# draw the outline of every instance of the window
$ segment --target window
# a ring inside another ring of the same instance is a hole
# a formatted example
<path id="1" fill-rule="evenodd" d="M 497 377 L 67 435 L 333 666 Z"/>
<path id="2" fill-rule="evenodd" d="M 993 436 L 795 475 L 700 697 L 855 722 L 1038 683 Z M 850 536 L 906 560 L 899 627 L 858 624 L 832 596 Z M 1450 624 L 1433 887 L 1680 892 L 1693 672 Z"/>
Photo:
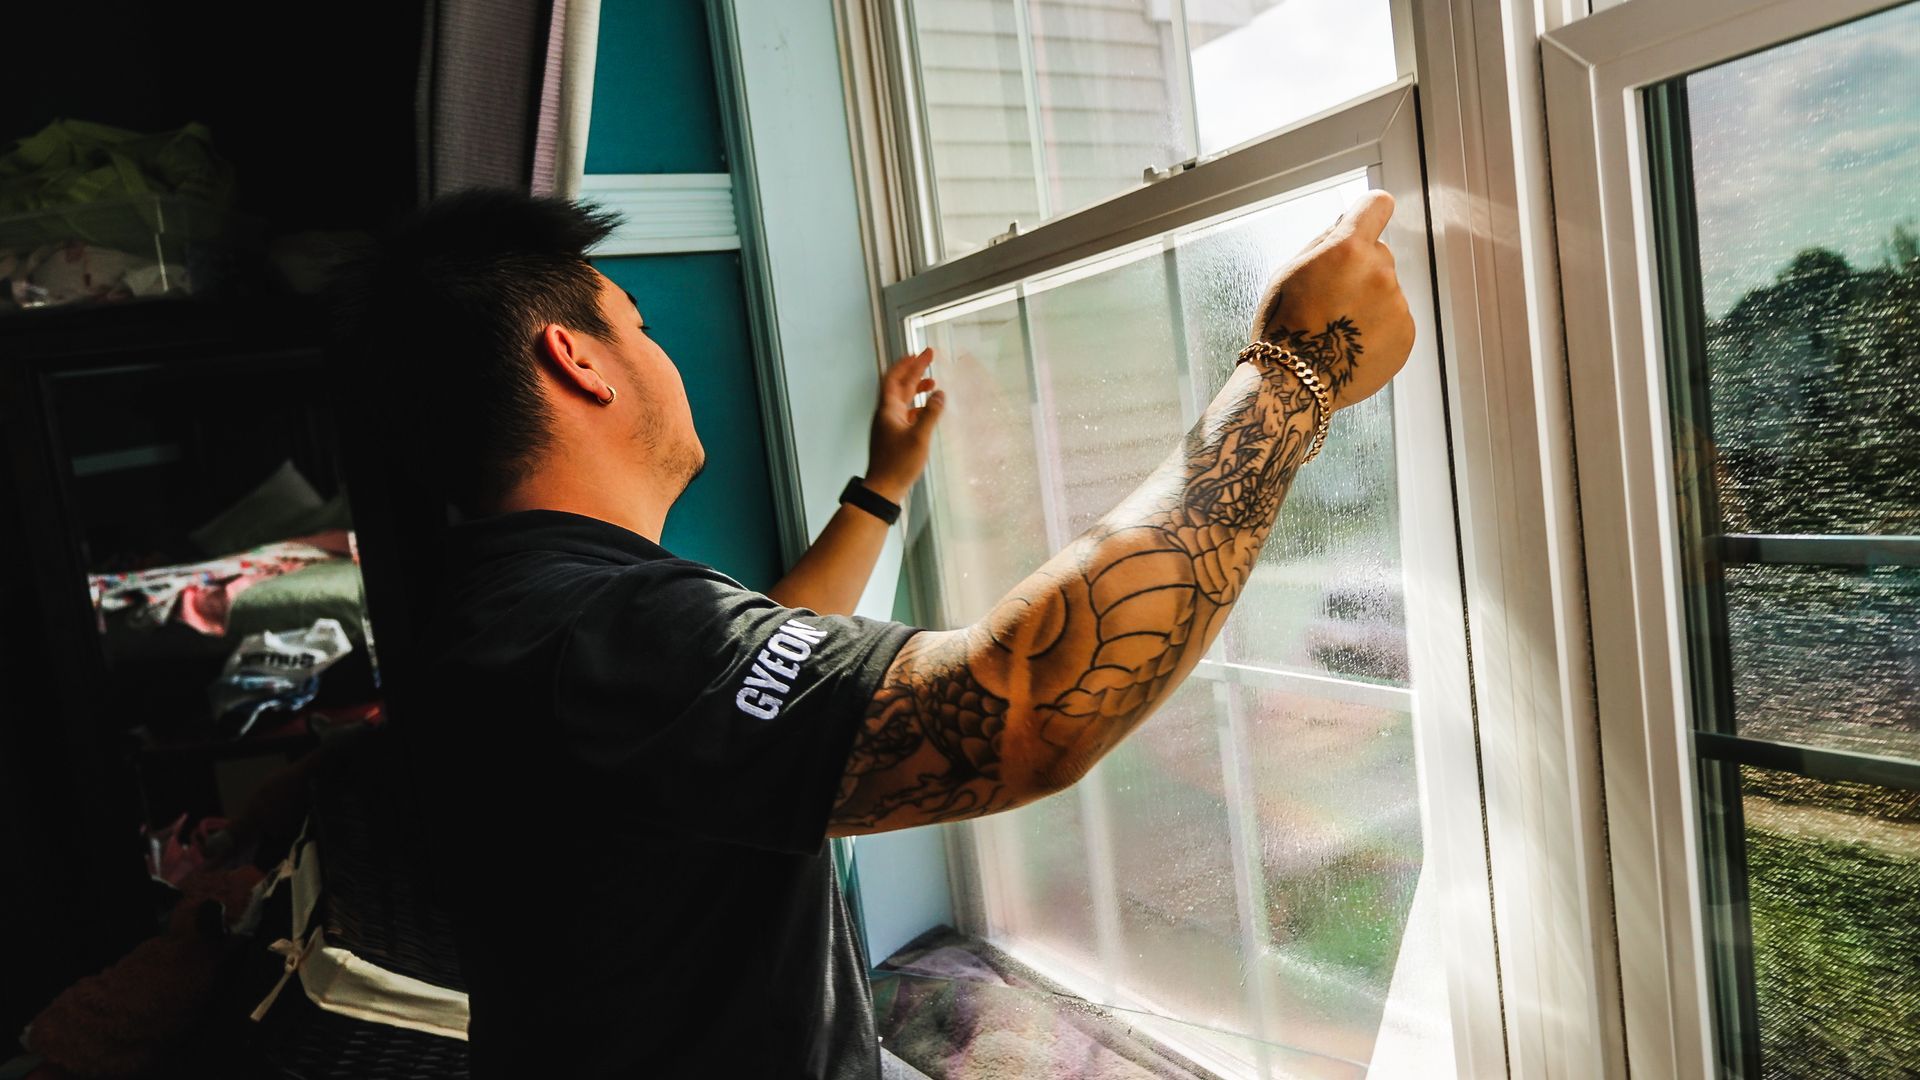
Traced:
<path id="1" fill-rule="evenodd" d="M 925 487 L 930 511 L 912 554 L 925 623 L 966 623 L 1125 496 L 1176 444 L 1229 374 L 1266 278 L 1369 186 L 1391 189 L 1401 204 L 1390 238 L 1422 332 L 1412 363 L 1390 391 L 1337 417 L 1326 452 L 1299 477 L 1244 598 L 1198 673 L 1072 791 L 953 831 L 961 929 L 984 937 L 1080 997 L 1102 1004 L 1223 1077 L 1350 1075 L 1379 1060 L 1446 1061 L 1460 1016 L 1499 1029 L 1488 908 L 1484 863 L 1463 874 L 1444 851 L 1482 851 L 1458 565 L 1413 104 L 1388 3 L 1243 0 L 913 0 L 892 9 L 900 56 L 899 102 L 918 202 L 906 211 L 926 239 L 916 271 L 885 287 L 886 321 L 897 352 L 931 345 L 949 404 Z M 1300 55 L 1292 66 L 1270 62 L 1280 41 Z"/>
<path id="2" fill-rule="evenodd" d="M 1583 527 L 1627 1049 L 1633 1074 L 1738 1077 L 1913 1077 L 1920 1067 L 1920 619 L 1920 202 L 1912 182 L 1920 157 L 1920 4 L 1838 0 L 1826 4 L 1624 5 L 1548 34 L 1543 55 Z"/>
<path id="3" fill-rule="evenodd" d="M 1888 1077 L 1920 1073 L 1920 575 L 1920 202 L 1911 183 L 1920 161 L 1920 8 L 1909 5 L 1657 85 L 1646 94 L 1662 284 L 1680 547 L 1687 620 L 1708 945 L 1721 1062 L 1737 1076 Z"/>

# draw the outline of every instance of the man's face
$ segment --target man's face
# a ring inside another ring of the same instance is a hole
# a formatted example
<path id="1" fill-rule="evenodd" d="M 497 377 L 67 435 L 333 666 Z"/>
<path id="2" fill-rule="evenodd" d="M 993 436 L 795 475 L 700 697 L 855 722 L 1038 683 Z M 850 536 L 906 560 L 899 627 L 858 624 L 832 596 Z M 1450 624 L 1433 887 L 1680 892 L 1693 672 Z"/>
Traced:
<path id="1" fill-rule="evenodd" d="M 633 296 L 601 274 L 600 309 L 615 336 L 612 344 L 619 362 L 626 370 L 639 399 L 622 412 L 633 417 L 635 452 L 664 479 L 684 489 L 705 465 L 705 454 L 694 425 L 684 384 L 676 365 L 643 328 L 646 323 Z"/>

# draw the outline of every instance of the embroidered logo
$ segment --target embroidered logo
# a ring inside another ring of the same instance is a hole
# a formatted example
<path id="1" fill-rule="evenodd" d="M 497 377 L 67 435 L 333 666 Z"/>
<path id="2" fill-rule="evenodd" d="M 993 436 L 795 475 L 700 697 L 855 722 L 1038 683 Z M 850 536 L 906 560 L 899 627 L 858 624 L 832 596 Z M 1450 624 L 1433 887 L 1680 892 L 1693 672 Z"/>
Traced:
<path id="1" fill-rule="evenodd" d="M 812 654 L 814 647 L 826 638 L 826 631 L 809 627 L 797 621 L 787 621 L 767 642 L 758 655 L 736 696 L 736 705 L 744 713 L 762 719 L 771 719 L 777 716 L 801 671 L 801 666 Z"/>

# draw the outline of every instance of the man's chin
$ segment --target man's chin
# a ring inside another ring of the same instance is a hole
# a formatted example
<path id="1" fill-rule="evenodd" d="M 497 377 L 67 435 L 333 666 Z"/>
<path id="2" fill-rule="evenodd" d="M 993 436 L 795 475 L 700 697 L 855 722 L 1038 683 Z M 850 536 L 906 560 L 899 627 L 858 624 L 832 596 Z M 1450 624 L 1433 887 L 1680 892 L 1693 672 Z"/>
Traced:
<path id="1" fill-rule="evenodd" d="M 703 450 L 693 461 L 691 467 L 687 472 L 685 480 L 682 486 L 682 492 L 703 474 L 707 465 L 707 460 Z"/>

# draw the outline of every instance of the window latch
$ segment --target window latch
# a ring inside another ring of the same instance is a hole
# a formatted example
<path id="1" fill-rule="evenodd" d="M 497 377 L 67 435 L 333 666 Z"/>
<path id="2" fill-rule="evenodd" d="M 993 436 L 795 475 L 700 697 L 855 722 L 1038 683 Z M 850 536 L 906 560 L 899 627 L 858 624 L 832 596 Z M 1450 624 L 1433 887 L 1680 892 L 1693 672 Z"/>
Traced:
<path id="1" fill-rule="evenodd" d="M 1008 230 L 987 240 L 986 246 L 991 247 L 1007 241 L 1019 235 L 1021 230 L 1017 221 L 1009 222 Z"/>
<path id="2" fill-rule="evenodd" d="M 1149 184 L 1163 180 L 1169 177 L 1192 169 L 1198 163 L 1198 157 L 1193 157 L 1174 163 L 1163 168 L 1148 166 L 1142 171 L 1142 182 Z"/>

